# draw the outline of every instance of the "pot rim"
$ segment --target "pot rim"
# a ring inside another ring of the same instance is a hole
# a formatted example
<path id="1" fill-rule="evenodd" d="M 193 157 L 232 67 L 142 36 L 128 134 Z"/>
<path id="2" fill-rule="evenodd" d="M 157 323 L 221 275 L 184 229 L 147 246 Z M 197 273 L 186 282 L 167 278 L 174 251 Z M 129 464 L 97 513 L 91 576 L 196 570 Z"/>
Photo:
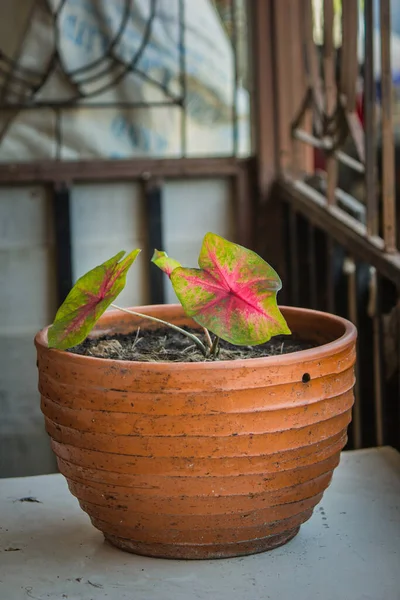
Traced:
<path id="1" fill-rule="evenodd" d="M 72 363 L 80 363 L 84 361 L 94 364 L 109 363 L 126 369 L 128 365 L 135 365 L 139 368 L 151 368 L 159 370 L 180 370 L 183 365 L 186 370 L 211 369 L 232 369 L 264 367 L 268 365 L 276 367 L 310 361 L 316 359 L 320 360 L 344 350 L 355 343 L 357 336 L 357 330 L 354 324 L 345 318 L 327 312 L 304 308 L 288 306 L 279 306 L 284 314 L 293 313 L 302 313 L 310 316 L 314 315 L 333 320 L 344 327 L 344 333 L 339 337 L 331 342 L 325 343 L 310 349 L 301 350 L 285 354 L 254 358 L 233 360 L 227 360 L 204 362 L 179 362 L 163 361 L 152 363 L 141 361 L 130 361 L 115 359 L 111 359 L 75 354 L 66 351 L 48 347 L 47 334 L 50 325 L 45 327 L 36 334 L 34 341 L 36 348 L 42 347 L 52 354 L 63 356 L 65 361 Z M 184 316 L 181 304 L 142 305 L 128 308 L 145 313 L 149 309 L 180 308 Z M 106 311 L 99 321 L 106 315 L 110 318 L 121 315 L 121 311 L 115 309 Z"/>

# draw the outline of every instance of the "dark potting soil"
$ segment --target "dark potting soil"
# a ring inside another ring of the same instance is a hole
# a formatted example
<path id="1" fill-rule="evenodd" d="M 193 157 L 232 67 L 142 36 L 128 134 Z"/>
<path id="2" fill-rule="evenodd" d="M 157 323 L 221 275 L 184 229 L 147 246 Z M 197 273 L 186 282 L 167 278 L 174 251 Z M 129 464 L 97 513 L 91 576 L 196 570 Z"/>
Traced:
<path id="1" fill-rule="evenodd" d="M 201 352 L 191 339 L 169 328 L 162 328 L 155 330 L 138 330 L 128 334 L 117 334 L 88 339 L 68 351 L 76 354 L 111 359 L 120 360 L 150 362 L 199 362 L 216 360 L 212 358 L 205 358 Z M 315 347 L 313 343 L 302 340 L 293 335 L 287 336 L 276 336 L 266 343 L 256 346 L 235 346 L 220 339 L 218 360 L 232 360 L 256 358 L 290 353 Z M 206 345 L 205 336 L 203 331 L 184 327 L 184 329 L 198 336 Z"/>

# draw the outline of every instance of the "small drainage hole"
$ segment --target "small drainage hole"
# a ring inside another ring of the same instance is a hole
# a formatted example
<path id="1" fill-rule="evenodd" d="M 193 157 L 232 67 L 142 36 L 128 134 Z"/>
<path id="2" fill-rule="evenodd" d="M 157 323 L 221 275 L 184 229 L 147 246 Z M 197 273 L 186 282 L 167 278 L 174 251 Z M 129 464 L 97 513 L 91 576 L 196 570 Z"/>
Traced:
<path id="1" fill-rule="evenodd" d="M 302 377 L 302 382 L 304 383 L 308 383 L 311 379 L 310 374 L 308 373 L 304 373 Z"/>

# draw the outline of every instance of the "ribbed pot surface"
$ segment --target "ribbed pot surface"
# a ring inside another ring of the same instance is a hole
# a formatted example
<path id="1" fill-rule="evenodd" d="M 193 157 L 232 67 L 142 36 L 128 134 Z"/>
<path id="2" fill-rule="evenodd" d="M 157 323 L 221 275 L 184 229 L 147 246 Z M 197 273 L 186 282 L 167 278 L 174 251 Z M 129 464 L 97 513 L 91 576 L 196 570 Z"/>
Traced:
<path id="1" fill-rule="evenodd" d="M 135 553 L 158 557 L 203 559 L 229 557 L 261 552 L 283 544 L 295 536 L 301 524 L 308 520 L 330 481 L 346 441 L 353 399 L 356 330 L 351 323 L 333 315 L 295 308 L 281 308 L 292 331 L 323 344 L 313 349 L 269 358 L 201 363 L 139 363 L 80 356 L 47 348 L 47 328 L 36 336 L 41 404 L 60 470 L 67 479 L 69 487 L 92 522 L 113 545 Z M 148 327 L 150 323 L 114 310 L 101 317 L 96 329 L 98 333 L 127 332 L 138 327 Z M 194 325 L 177 304 L 135 308 L 180 325 Z"/>

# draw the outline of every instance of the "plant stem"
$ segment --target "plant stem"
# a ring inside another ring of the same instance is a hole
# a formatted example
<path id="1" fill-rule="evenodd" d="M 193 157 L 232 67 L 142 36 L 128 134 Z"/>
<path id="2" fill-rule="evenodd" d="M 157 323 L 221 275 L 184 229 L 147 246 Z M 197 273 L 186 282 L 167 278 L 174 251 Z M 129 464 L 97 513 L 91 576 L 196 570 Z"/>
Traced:
<path id="1" fill-rule="evenodd" d="M 118 306 L 114 304 L 109 305 L 114 308 L 123 312 L 159 323 L 171 328 L 175 330 L 189 338 L 196 344 L 201 351 L 204 356 L 207 357 L 207 350 L 205 346 L 198 337 L 191 333 L 175 325 L 161 319 L 148 315 L 136 312 L 129 309 L 123 308 Z"/>
<path id="2" fill-rule="evenodd" d="M 210 350 L 210 355 L 216 357 L 219 349 L 219 344 L 220 338 L 217 336 L 215 336 L 211 347 Z"/>
<path id="3" fill-rule="evenodd" d="M 203 327 L 203 328 L 205 335 L 207 343 L 207 344 L 210 350 L 212 347 L 212 341 L 209 332 L 207 328 Z"/>

